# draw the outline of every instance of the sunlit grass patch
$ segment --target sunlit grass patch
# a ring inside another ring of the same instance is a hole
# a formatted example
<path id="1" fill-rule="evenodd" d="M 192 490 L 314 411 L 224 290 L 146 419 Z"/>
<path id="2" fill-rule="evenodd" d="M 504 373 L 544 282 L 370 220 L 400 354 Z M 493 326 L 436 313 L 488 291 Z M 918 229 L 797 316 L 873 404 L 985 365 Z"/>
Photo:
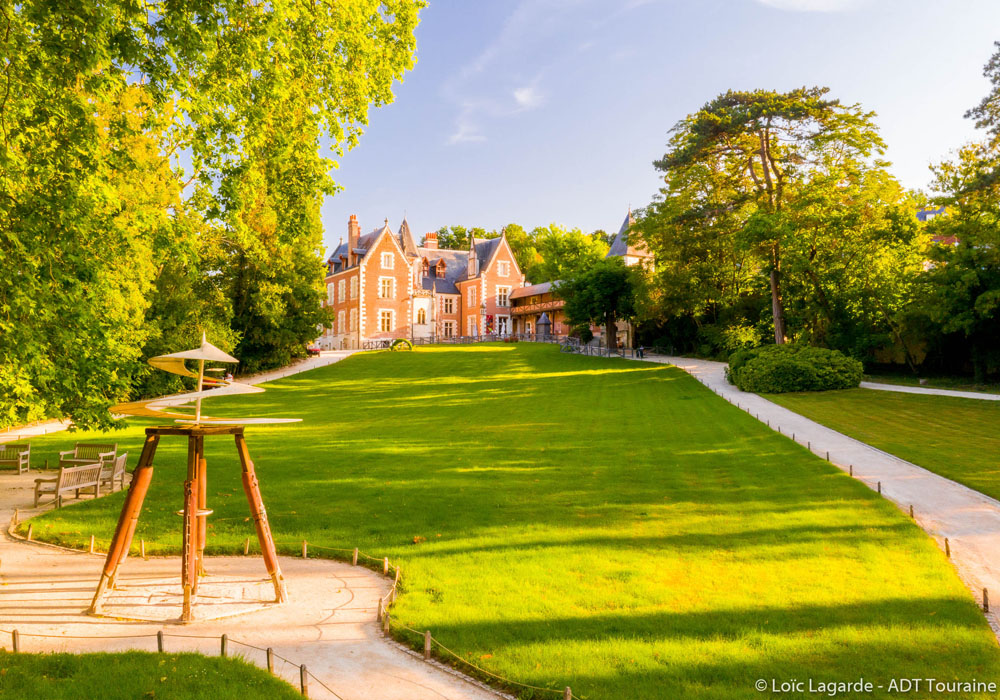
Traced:
<path id="1" fill-rule="evenodd" d="M 490 671 L 521 682 L 572 690 L 585 698 L 751 698 L 758 677 L 845 679 L 911 676 L 1000 678 L 1000 654 L 984 619 L 943 555 L 913 523 L 874 493 L 724 401 L 677 369 L 660 365 L 559 354 L 558 347 L 522 344 L 419 348 L 412 353 L 369 353 L 270 384 L 266 394 L 211 403 L 212 414 L 302 416 L 302 424 L 248 428 L 248 441 L 276 537 L 286 554 L 298 553 L 301 540 L 331 547 L 355 547 L 401 564 L 403 591 L 392 612 L 396 623 L 431 632 L 446 646 Z M 252 533 L 231 438 L 207 439 L 211 553 L 237 553 Z M 136 534 L 152 552 L 177 552 L 185 447 L 181 439 L 163 438 L 149 498 Z M 106 543 L 114 529 L 122 495 L 52 511 L 34 522 L 36 536 L 83 546 L 93 531 Z M 53 457 L 79 437 L 58 434 L 33 442 L 33 457 Z M 118 434 L 118 441 L 137 455 L 142 433 L 138 426 Z"/>

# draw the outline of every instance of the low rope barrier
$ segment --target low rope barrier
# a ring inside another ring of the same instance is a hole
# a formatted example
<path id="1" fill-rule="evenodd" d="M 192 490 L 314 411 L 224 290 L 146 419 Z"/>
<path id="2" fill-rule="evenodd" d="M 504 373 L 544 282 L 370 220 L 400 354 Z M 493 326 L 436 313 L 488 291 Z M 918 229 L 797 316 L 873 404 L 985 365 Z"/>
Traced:
<path id="1" fill-rule="evenodd" d="M 157 653 L 163 653 L 162 642 L 163 638 L 179 638 L 190 639 L 221 640 L 221 656 L 228 656 L 226 649 L 227 643 L 232 643 L 266 653 L 268 660 L 268 672 L 275 676 L 271 661 L 274 657 L 300 671 L 300 691 L 304 696 L 308 696 L 307 685 L 303 679 L 309 676 L 334 697 L 338 700 L 344 700 L 341 696 L 328 686 L 324 681 L 308 670 L 304 664 L 299 664 L 276 653 L 270 648 L 263 648 L 238 639 L 230 638 L 226 633 L 219 636 L 205 635 L 176 634 L 159 631 L 155 633 L 131 635 L 56 635 L 37 633 L 23 633 L 16 629 L 0 629 L 0 634 L 10 635 L 14 653 L 21 653 L 20 642 L 21 637 L 50 638 L 69 640 L 76 639 L 157 639 L 158 649 Z"/>

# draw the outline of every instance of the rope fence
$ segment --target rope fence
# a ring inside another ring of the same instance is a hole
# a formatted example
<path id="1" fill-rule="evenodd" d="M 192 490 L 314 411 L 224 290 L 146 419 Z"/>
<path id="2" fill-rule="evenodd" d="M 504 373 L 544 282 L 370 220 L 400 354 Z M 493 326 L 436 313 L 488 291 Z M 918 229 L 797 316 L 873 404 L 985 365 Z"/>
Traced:
<path id="1" fill-rule="evenodd" d="M 264 648 L 230 637 L 226 634 L 217 637 L 211 635 L 174 634 L 161 631 L 154 633 L 127 635 L 55 635 L 35 633 L 24 633 L 16 629 L 6 630 L 0 628 L 0 634 L 10 635 L 13 653 L 23 653 L 21 639 L 25 637 L 41 638 L 78 639 L 155 639 L 157 643 L 157 653 L 165 653 L 164 639 L 174 638 L 187 639 L 219 640 L 220 657 L 228 658 L 228 647 L 230 643 L 239 645 L 265 653 L 267 660 L 267 671 L 273 675 L 279 675 L 274 673 L 273 659 L 277 659 L 291 666 L 299 672 L 299 688 L 302 695 L 307 697 L 310 678 L 336 698 L 342 700 L 344 699 L 319 678 L 309 671 L 305 664 L 299 664 L 276 653 L 270 647 Z"/>
<path id="2" fill-rule="evenodd" d="M 814 455 L 821 456 L 829 463 L 837 467 L 891 502 L 904 512 L 908 512 L 910 518 L 916 522 L 915 508 L 911 502 L 908 506 L 894 500 L 883 493 L 882 480 L 875 480 L 874 484 L 864 477 L 855 475 L 853 464 L 844 465 L 832 459 L 829 450 L 821 451 L 812 449 L 811 441 L 798 441 L 794 432 L 783 431 L 780 425 L 773 425 L 768 419 L 767 426 L 777 431 L 778 434 L 790 438 L 793 442 L 806 447 Z M 722 398 L 739 409 L 760 420 L 759 413 L 754 413 L 749 406 L 744 406 L 718 389 L 710 386 L 702 380 L 698 379 L 708 388 Z M 945 552 L 946 558 L 951 559 L 952 551 L 949 538 L 945 537 L 942 542 L 938 542 L 938 538 L 928 532 L 939 547 Z M 979 601 L 981 607 L 984 613 L 989 613 L 989 596 L 987 588 L 983 588 Z M 865 445 L 899 461 L 904 461 L 889 453 Z M 977 590 L 972 590 L 975 599 Z M 996 634 L 1000 638 L 1000 629 Z"/>
<path id="3" fill-rule="evenodd" d="M 424 639 L 424 660 L 430 662 L 434 646 L 444 653 L 443 659 L 452 659 L 484 677 L 496 680 L 508 687 L 526 689 L 559 695 L 565 700 L 582 700 L 580 696 L 573 694 L 569 686 L 562 690 L 537 686 L 519 682 L 499 675 L 471 662 L 445 646 L 429 632 L 422 633 L 402 625 L 393 625 L 389 608 L 396 601 L 402 578 L 400 565 L 390 563 L 388 557 L 375 557 L 356 548 L 339 548 L 313 544 L 304 539 L 300 541 L 274 541 L 275 546 L 284 548 L 288 551 L 299 551 L 301 558 L 308 558 L 310 550 L 340 554 L 350 554 L 351 565 L 358 566 L 360 561 L 367 563 L 366 567 L 393 579 L 388 591 L 378 599 L 376 619 L 384 635 L 390 638 L 393 631 L 404 631 L 415 634 Z M 304 696 L 308 697 L 308 677 L 312 679 L 336 698 L 341 697 L 324 682 L 309 671 L 305 665 L 296 663 L 277 654 L 270 648 L 262 648 L 224 634 L 217 638 L 213 636 L 168 633 L 160 632 L 151 634 L 74 636 L 70 635 L 20 634 L 18 630 L 0 630 L 0 634 L 11 634 L 15 653 L 20 651 L 20 636 L 66 639 L 128 639 L 151 638 L 157 639 L 158 651 L 163 652 L 163 638 L 206 639 L 219 639 L 221 656 L 225 656 L 229 642 L 266 653 L 266 669 L 275 676 L 273 660 L 277 659 L 300 670 L 299 690 Z M 14 530 L 19 523 L 16 510 L 8 531 L 16 539 L 32 541 L 30 537 L 19 536 Z M 91 536 L 91 542 L 83 549 L 72 549 L 99 555 L 103 554 L 95 548 Z M 244 540 L 244 555 L 251 554 L 251 538 Z M 143 557 L 145 547 L 140 543 Z"/>

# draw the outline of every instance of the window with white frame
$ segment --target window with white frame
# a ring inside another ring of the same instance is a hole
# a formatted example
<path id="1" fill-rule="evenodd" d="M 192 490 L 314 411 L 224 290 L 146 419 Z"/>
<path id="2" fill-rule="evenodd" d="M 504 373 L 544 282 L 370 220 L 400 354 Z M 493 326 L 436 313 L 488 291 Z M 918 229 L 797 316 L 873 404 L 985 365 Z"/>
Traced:
<path id="1" fill-rule="evenodd" d="M 503 277 L 509 277 L 509 267 L 510 263 L 507 261 L 498 261 L 497 266 L 498 276 Z"/>
<path id="2" fill-rule="evenodd" d="M 446 297 L 443 302 L 444 308 L 444 313 L 450 314 L 454 313 L 454 301 L 452 297 Z"/>
<path id="3" fill-rule="evenodd" d="M 395 278 L 390 277 L 379 277 L 379 297 L 388 299 L 394 297 Z"/>
<path id="4" fill-rule="evenodd" d="M 358 295 L 358 276 L 351 277 L 350 286 L 350 295 L 351 299 L 356 299 Z"/>
<path id="5" fill-rule="evenodd" d="M 509 332 L 508 327 L 508 316 L 497 316 L 497 334 L 505 335 Z"/>
<path id="6" fill-rule="evenodd" d="M 474 307 L 477 302 L 477 288 L 474 286 L 470 286 L 468 289 L 468 303 L 470 307 Z"/>
<path id="7" fill-rule="evenodd" d="M 344 333 L 346 330 L 344 326 L 344 311 L 342 310 L 337 312 L 336 330 L 340 333 Z"/>
<path id="8" fill-rule="evenodd" d="M 358 309 L 355 308 L 350 310 L 349 323 L 349 331 L 352 332 L 356 331 L 358 328 Z"/>
<path id="9" fill-rule="evenodd" d="M 345 299 L 345 279 L 340 279 L 337 284 L 337 299 L 342 303 Z"/>
<path id="10" fill-rule="evenodd" d="M 335 288 L 333 283 L 327 283 L 327 301 L 328 305 L 333 305 L 335 302 L 334 290 Z"/>
<path id="11" fill-rule="evenodd" d="M 469 315 L 467 318 L 468 333 L 471 335 L 478 335 L 477 328 L 477 317 L 474 315 Z"/>
<path id="12" fill-rule="evenodd" d="M 417 312 L 417 324 L 421 325 L 426 324 L 426 309 L 420 308 Z"/>
<path id="13" fill-rule="evenodd" d="M 393 329 L 393 312 L 390 310 L 381 310 L 379 313 L 379 330 L 382 332 L 391 332 Z"/>
<path id="14" fill-rule="evenodd" d="M 512 287 L 507 286 L 498 286 L 496 298 L 498 307 L 507 307 L 509 304 L 509 295 Z"/>
<path id="15" fill-rule="evenodd" d="M 394 256 L 392 252 L 385 252 L 381 254 L 381 267 L 384 269 L 393 269 L 394 263 Z"/>
<path id="16" fill-rule="evenodd" d="M 454 322 L 450 321 L 446 321 L 444 324 L 444 336 L 448 338 L 453 337 L 454 333 Z"/>

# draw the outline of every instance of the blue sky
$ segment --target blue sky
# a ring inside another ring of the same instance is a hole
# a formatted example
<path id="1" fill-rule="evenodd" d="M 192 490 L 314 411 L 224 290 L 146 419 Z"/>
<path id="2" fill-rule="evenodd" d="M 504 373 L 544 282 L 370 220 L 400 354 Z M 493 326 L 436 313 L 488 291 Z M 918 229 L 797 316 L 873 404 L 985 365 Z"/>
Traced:
<path id="1" fill-rule="evenodd" d="M 360 145 L 342 158 L 333 178 L 345 188 L 323 204 L 328 249 L 345 236 L 348 216 L 356 213 L 367 232 L 387 218 L 395 229 L 405 213 L 416 235 L 452 224 L 496 228 L 513 221 L 528 229 L 553 222 L 583 229 L 617 230 L 629 205 L 643 207 L 660 186 L 652 161 L 663 155 L 671 126 L 726 89 L 789 89 L 804 85 L 830 86 L 832 96 L 876 112 L 894 174 L 908 187 L 927 188 L 930 177 L 927 167 L 976 135 L 964 112 L 985 96 L 989 86 L 980 73 L 1000 35 L 1000 3 L 995 0 L 460 0 L 430 0 L 417 31 L 417 65 L 395 89 L 395 103 L 373 111 Z"/>

